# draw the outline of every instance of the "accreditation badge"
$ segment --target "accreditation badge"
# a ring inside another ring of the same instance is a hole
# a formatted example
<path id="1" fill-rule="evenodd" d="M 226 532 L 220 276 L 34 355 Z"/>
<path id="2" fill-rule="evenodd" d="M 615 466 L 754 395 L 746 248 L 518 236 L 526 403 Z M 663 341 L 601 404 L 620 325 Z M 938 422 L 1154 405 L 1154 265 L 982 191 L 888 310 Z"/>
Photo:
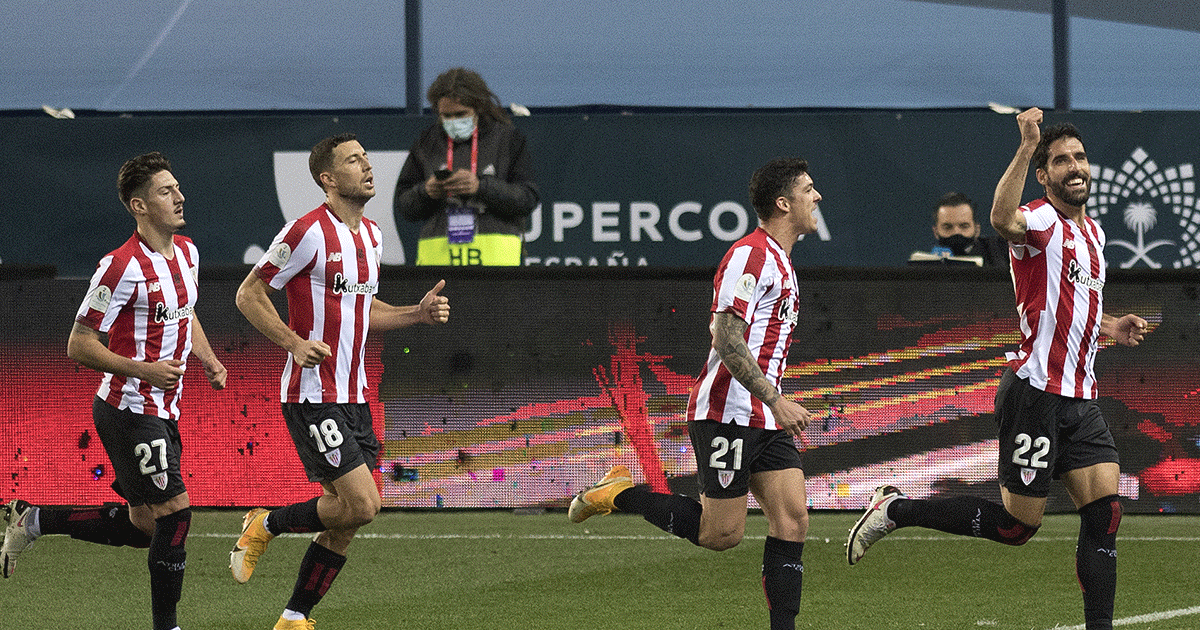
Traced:
<path id="1" fill-rule="evenodd" d="M 477 215 L 475 207 L 461 205 L 450 205 L 446 209 L 448 220 L 447 236 L 449 244 L 468 244 L 473 242 L 477 229 Z"/>

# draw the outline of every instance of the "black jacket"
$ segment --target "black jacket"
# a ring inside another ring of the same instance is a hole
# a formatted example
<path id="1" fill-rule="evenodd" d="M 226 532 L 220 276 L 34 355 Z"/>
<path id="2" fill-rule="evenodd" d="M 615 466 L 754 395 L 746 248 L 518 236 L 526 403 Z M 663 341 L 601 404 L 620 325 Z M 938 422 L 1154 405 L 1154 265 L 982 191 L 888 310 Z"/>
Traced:
<path id="1" fill-rule="evenodd" d="M 499 233 L 522 235 L 526 230 L 525 219 L 539 203 L 539 192 L 534 180 L 525 137 L 511 124 L 493 123 L 480 126 L 478 146 L 477 175 L 480 181 L 478 193 L 460 201 L 465 204 L 479 208 L 478 229 L 480 234 Z M 447 229 L 446 200 L 433 199 L 426 194 L 424 183 L 436 171 L 447 166 L 447 137 L 439 122 L 427 129 L 413 145 L 398 178 L 394 207 L 396 221 L 425 221 L 421 234 L 421 238 L 444 236 Z M 471 139 L 454 142 L 454 169 L 470 168 Z"/>

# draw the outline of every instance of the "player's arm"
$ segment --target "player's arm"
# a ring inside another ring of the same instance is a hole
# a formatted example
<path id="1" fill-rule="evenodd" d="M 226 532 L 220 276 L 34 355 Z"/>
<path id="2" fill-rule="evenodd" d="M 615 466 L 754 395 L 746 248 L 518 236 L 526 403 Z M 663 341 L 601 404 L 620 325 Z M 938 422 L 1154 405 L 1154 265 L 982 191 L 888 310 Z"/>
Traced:
<path id="1" fill-rule="evenodd" d="M 1147 321 L 1132 313 L 1119 318 L 1106 314 L 1102 314 L 1100 332 L 1112 338 L 1119 344 L 1129 346 L 1138 346 L 1148 332 Z"/>
<path id="2" fill-rule="evenodd" d="M 218 390 L 224 389 L 227 375 L 226 369 L 216 356 L 205 334 L 198 318 L 193 314 L 191 322 L 192 326 L 192 351 L 200 360 L 205 371 L 206 377 L 213 389 Z"/>
<path id="3" fill-rule="evenodd" d="M 712 346 L 731 375 L 755 397 L 771 408 L 777 424 L 790 434 L 797 435 L 806 428 L 811 420 L 809 412 L 798 404 L 783 397 L 768 380 L 750 351 L 744 337 L 748 324 L 737 315 L 730 313 L 715 313 L 711 324 L 713 341 Z"/>
<path id="4" fill-rule="evenodd" d="M 283 322 L 270 298 L 274 290 L 252 270 L 237 290 L 235 302 L 240 311 L 255 328 L 275 344 L 289 352 L 296 363 L 306 368 L 315 367 L 331 354 L 331 350 L 327 344 L 319 340 L 305 340 Z"/>
<path id="5" fill-rule="evenodd" d="M 1043 118 L 1043 112 L 1037 108 L 1032 108 L 1018 114 L 1017 119 L 1021 134 L 1021 142 L 1016 153 L 996 187 L 990 219 L 995 230 L 1009 242 L 1023 244 L 1027 227 L 1023 214 L 1019 209 L 1022 194 L 1032 156 L 1040 140 L 1040 124 Z"/>
<path id="6" fill-rule="evenodd" d="M 425 294 L 421 302 L 415 305 L 394 306 L 374 298 L 371 308 L 369 326 L 369 331 L 389 330 L 405 327 L 419 323 L 435 324 L 448 322 L 449 308 L 448 298 L 439 294 L 446 284 L 443 278 L 435 287 Z"/>
<path id="7" fill-rule="evenodd" d="M 112 352 L 101 340 L 101 333 L 76 321 L 70 333 L 67 346 L 68 357 L 89 368 L 103 372 L 139 379 L 163 390 L 169 390 L 175 387 L 184 373 L 182 361 L 172 359 L 155 362 L 138 361 Z"/>

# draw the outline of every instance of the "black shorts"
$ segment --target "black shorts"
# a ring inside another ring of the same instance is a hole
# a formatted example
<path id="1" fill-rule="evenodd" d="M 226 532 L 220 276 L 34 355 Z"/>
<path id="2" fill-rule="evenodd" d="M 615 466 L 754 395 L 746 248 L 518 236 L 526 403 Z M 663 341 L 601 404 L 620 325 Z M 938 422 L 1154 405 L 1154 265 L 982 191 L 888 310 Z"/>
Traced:
<path id="1" fill-rule="evenodd" d="M 1014 494 L 1033 497 L 1048 497 L 1050 479 L 1059 479 L 1065 472 L 1101 463 L 1120 463 L 1112 434 L 1095 400 L 1071 398 L 1039 390 L 1007 368 L 997 389 L 995 401 L 995 418 L 999 428 L 999 452 L 998 475 L 1001 485 Z"/>
<path id="2" fill-rule="evenodd" d="M 373 470 L 376 466 L 381 444 L 374 432 L 369 403 L 282 403 L 282 413 L 308 478 L 312 482 L 331 482 L 363 464 Z"/>
<path id="3" fill-rule="evenodd" d="M 688 421 L 689 435 L 697 461 L 698 477 L 701 494 L 710 498 L 733 498 L 746 495 L 749 491 L 750 476 L 754 473 L 794 468 L 802 469 L 801 457 L 792 437 L 785 431 L 746 427 L 709 420 Z"/>
<path id="4" fill-rule="evenodd" d="M 97 396 L 93 402 L 93 416 L 95 428 L 112 466 L 115 479 L 111 487 L 132 506 L 162 503 L 186 491 L 180 468 L 181 442 L 177 422 L 114 407 Z"/>

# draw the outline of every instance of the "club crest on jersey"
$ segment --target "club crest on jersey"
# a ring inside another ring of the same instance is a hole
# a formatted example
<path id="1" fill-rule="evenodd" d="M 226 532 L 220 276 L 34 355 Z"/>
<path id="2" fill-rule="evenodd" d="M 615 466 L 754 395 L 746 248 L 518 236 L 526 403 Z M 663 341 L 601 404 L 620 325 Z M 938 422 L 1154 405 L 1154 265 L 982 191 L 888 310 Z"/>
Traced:
<path id="1" fill-rule="evenodd" d="M 157 488 L 161 490 L 165 490 L 167 486 L 168 481 L 166 472 L 160 472 L 152 475 L 151 478 L 152 481 Z"/>
<path id="2" fill-rule="evenodd" d="M 329 464 L 333 466 L 340 466 L 341 460 L 341 454 L 340 449 L 336 448 L 325 453 L 325 457 Z"/>
<path id="3" fill-rule="evenodd" d="M 1036 476 L 1036 470 L 1029 468 L 1021 468 L 1021 479 L 1024 484 L 1028 486 L 1033 482 Z"/>
<path id="4" fill-rule="evenodd" d="M 728 488 L 734 477 L 734 471 L 726 470 L 720 470 L 717 475 L 718 481 L 722 488 Z"/>

